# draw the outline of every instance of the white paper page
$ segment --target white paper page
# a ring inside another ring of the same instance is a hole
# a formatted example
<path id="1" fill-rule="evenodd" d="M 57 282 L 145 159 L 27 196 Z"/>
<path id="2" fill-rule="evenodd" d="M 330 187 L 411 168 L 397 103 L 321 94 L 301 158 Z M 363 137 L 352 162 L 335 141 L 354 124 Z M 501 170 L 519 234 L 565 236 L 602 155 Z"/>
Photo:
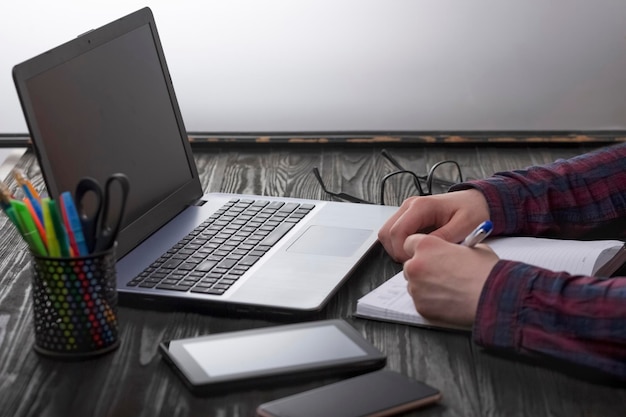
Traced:
<path id="1" fill-rule="evenodd" d="M 357 302 L 368 306 L 373 307 L 377 310 L 386 312 L 386 316 L 390 318 L 403 318 L 406 316 L 414 317 L 417 321 L 421 316 L 417 312 L 413 303 L 407 291 L 407 284 L 402 271 L 388 280 L 374 291 L 370 292 L 363 297 Z"/>
<path id="2" fill-rule="evenodd" d="M 356 314 L 366 317 L 385 319 L 390 321 L 408 323 L 426 327 L 450 329 L 468 331 L 472 329 L 429 320 L 420 315 L 417 311 L 407 290 L 407 283 L 404 277 L 403 272 L 399 272 L 374 290 L 364 296 L 357 301 L 357 309 Z"/>
<path id="3" fill-rule="evenodd" d="M 502 259 L 520 261 L 558 272 L 563 271 L 576 275 L 593 275 L 596 261 L 602 252 L 610 248 L 623 246 L 622 242 L 611 240 L 585 241 L 550 239 L 527 237 L 507 237 L 505 238 L 491 238 L 485 241 L 498 255 Z"/>

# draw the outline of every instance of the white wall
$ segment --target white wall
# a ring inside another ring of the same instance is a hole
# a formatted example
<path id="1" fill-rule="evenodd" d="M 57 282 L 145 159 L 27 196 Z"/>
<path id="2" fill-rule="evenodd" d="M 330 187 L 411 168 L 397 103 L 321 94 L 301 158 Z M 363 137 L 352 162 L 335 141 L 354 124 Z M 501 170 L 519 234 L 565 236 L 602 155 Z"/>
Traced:
<path id="1" fill-rule="evenodd" d="M 26 133 L 26 128 L 11 77 L 11 68 L 15 64 L 146 5 L 153 10 L 188 131 L 229 132 L 260 131 L 449 130 L 571 130 L 626 129 L 626 3 L 622 0 L 206 0 L 202 1 L 173 0 L 28 0 L 24 1 L 3 1 L 0 7 L 0 133 Z"/>

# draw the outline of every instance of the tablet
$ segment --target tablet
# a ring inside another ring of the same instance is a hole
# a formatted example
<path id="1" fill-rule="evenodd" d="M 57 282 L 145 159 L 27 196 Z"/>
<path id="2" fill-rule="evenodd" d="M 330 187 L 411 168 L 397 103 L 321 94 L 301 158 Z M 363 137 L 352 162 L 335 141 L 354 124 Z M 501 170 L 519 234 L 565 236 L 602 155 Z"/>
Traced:
<path id="1" fill-rule="evenodd" d="M 211 392 L 220 389 L 242 388 L 267 383 L 277 383 L 315 377 L 355 375 L 384 367 L 386 356 L 363 338 L 360 333 L 343 320 L 324 320 L 318 321 L 223 333 L 206 336 L 166 341 L 160 344 L 160 351 L 165 359 L 194 393 Z"/>

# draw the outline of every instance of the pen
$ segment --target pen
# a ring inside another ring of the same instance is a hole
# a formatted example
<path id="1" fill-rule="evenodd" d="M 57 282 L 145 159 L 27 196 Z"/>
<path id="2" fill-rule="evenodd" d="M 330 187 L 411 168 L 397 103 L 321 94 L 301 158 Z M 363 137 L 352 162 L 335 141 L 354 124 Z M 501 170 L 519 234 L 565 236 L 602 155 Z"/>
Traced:
<path id="1" fill-rule="evenodd" d="M 483 222 L 466 237 L 462 243 L 465 246 L 472 247 L 479 243 L 483 240 L 492 232 L 493 228 L 492 222 L 489 219 Z"/>

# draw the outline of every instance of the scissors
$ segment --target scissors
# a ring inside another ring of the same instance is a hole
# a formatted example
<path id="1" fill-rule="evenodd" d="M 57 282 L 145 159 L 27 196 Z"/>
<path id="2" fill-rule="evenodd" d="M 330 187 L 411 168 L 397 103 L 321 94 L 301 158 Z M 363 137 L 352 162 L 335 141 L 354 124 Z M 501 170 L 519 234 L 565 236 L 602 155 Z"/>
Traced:
<path id="1" fill-rule="evenodd" d="M 75 200 L 86 243 L 90 253 L 103 251 L 111 248 L 116 240 L 123 218 L 129 190 L 129 182 L 127 176 L 121 173 L 116 173 L 107 178 L 104 190 L 96 179 L 89 177 L 83 177 L 77 185 L 75 192 Z M 111 189 L 116 182 L 119 187 L 119 194 L 116 199 L 111 199 Z M 95 205 L 88 211 L 85 202 L 85 198 L 95 198 Z M 94 197 L 86 197 L 92 193 Z M 114 201 L 117 207 L 112 207 Z"/>

